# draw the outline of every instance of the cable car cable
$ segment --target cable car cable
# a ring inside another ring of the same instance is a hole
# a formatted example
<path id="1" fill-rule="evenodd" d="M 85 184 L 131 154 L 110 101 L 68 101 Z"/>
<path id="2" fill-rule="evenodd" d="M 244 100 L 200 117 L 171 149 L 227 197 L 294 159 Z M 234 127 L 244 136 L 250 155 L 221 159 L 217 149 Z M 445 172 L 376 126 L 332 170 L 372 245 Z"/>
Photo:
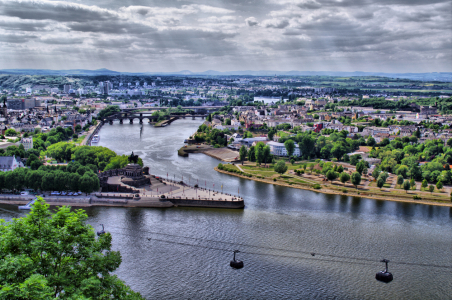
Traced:
<path id="1" fill-rule="evenodd" d="M 256 255 L 269 256 L 300 259 L 313 259 L 323 261 L 345 263 L 351 263 L 356 264 L 367 265 L 366 261 L 367 262 L 372 263 L 380 262 L 380 259 L 376 260 L 374 259 L 350 257 L 351 256 L 342 256 L 316 253 L 313 257 L 311 252 L 299 251 L 257 246 L 242 244 L 236 244 L 228 242 L 224 243 L 230 244 L 254 247 L 255 248 L 292 252 L 309 255 L 306 257 L 289 255 L 268 253 L 262 253 L 250 251 L 242 250 L 239 252 L 243 253 Z M 231 249 L 227 249 L 208 246 L 192 244 L 184 242 L 167 240 L 162 239 L 154 238 L 143 237 L 135 235 L 135 237 L 146 239 L 149 241 L 153 241 L 153 240 L 167 243 L 183 245 L 184 246 L 189 246 L 227 252 L 231 252 Z M 432 264 L 427 264 L 407 262 L 401 262 L 391 261 L 392 264 L 413 265 L 411 266 L 430 267 L 452 269 L 452 266 Z M 354 261 L 343 261 L 316 257 L 318 256 L 324 256 L 334 258 L 352 260 Z M 186 237 L 193 240 L 212 241 L 207 239 Z M 120 232 L 112 232 L 116 234 L 125 235 L 130 237 L 131 235 L 126 233 Z M 173 235 L 169 234 L 162 234 L 165 235 L 179 237 L 185 237 L 183 236 Z M 221 241 L 215 241 L 213 242 L 217 242 L 222 243 Z M 144 231 L 143 229 L 138 231 Z"/>

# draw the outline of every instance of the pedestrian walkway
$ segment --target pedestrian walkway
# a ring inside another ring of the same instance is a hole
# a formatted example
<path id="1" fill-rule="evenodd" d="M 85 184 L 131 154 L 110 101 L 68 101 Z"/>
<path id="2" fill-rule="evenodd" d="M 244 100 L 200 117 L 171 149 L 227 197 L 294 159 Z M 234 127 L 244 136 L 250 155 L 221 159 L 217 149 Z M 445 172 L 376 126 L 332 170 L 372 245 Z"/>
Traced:
<path id="1" fill-rule="evenodd" d="M 242 169 L 241 165 L 237 164 L 236 167 L 242 172 L 246 172 Z"/>
<path id="2" fill-rule="evenodd" d="M 397 183 L 397 177 L 394 177 L 391 184 L 390 188 L 393 189 L 396 187 Z M 390 178 L 391 180 L 391 177 Z"/>
<path id="3" fill-rule="evenodd" d="M 147 197 L 151 198 L 155 197 L 160 198 L 163 196 L 166 198 L 187 199 L 214 200 L 231 201 L 235 201 L 241 198 L 237 195 L 234 195 L 226 193 L 222 193 L 221 191 L 212 189 L 208 189 L 200 187 L 196 188 L 194 186 L 190 186 L 185 183 L 180 181 L 178 182 L 170 179 L 156 178 L 151 177 L 151 185 L 139 188 L 141 198 L 145 198 Z"/>

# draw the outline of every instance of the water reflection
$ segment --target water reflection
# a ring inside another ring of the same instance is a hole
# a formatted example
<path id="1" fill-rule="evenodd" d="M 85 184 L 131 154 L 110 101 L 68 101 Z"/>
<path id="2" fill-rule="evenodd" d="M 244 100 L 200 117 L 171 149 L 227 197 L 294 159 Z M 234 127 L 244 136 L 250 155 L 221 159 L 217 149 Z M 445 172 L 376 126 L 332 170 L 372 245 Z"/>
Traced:
<path id="1" fill-rule="evenodd" d="M 374 202 L 374 210 L 376 214 L 380 215 L 384 213 L 385 211 L 385 205 L 387 202 L 388 201 L 376 200 Z"/>
<path id="2" fill-rule="evenodd" d="M 434 208 L 433 206 L 429 206 L 428 209 L 428 213 L 427 215 L 429 219 L 430 217 L 430 219 L 434 217 Z"/>
<path id="3" fill-rule="evenodd" d="M 362 198 L 354 197 L 352 197 L 351 204 L 351 210 L 353 218 L 358 218 L 362 208 Z"/>
<path id="4" fill-rule="evenodd" d="M 348 211 L 348 204 L 349 196 L 341 195 L 339 197 L 340 204 L 339 208 L 339 212 L 343 213 Z"/>

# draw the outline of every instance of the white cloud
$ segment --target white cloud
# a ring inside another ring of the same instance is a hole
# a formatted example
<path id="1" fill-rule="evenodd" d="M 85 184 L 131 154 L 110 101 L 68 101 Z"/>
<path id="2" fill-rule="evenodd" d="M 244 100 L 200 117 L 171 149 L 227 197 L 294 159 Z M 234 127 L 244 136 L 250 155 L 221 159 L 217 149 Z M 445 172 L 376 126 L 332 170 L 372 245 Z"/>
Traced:
<path id="1" fill-rule="evenodd" d="M 289 25 L 289 21 L 287 19 L 283 18 L 279 19 L 275 18 L 271 19 L 265 20 L 261 23 L 261 26 L 268 28 L 271 28 L 282 29 L 288 26 Z"/>
<path id="2" fill-rule="evenodd" d="M 198 22 L 205 23 L 226 23 L 235 21 L 237 18 L 234 16 L 224 16 L 220 17 L 212 16 L 211 17 L 198 19 Z"/>
<path id="3" fill-rule="evenodd" d="M 205 5 L 192 1 L 154 0 L 150 6 L 146 1 L 136 1 L 137 5 L 125 6 L 124 1 L 84 0 L 55 1 L 43 0 L 0 0 L 0 64 L 5 67 L 17 67 L 30 68 L 48 65 L 54 68 L 90 68 L 122 66 L 129 71 L 147 71 L 150 63 L 162 68 L 185 69 L 225 69 L 306 68 L 319 69 L 325 67 L 374 71 L 368 68 L 411 70 L 418 67 L 420 71 L 450 71 L 452 16 L 450 12 L 450 0 L 332 0 L 269 0 L 265 2 L 252 0 L 210 1 Z"/>
<path id="4" fill-rule="evenodd" d="M 207 5 L 203 5 L 193 4 L 191 5 L 185 5 L 181 7 L 185 8 L 184 7 L 192 9 L 195 9 L 204 13 L 215 14 L 229 14 L 234 13 L 234 10 L 217 7 Z"/>
<path id="5" fill-rule="evenodd" d="M 248 17 L 250 18 L 245 19 L 245 23 L 249 26 L 252 27 L 258 25 L 259 23 L 256 18 L 252 17 Z"/>

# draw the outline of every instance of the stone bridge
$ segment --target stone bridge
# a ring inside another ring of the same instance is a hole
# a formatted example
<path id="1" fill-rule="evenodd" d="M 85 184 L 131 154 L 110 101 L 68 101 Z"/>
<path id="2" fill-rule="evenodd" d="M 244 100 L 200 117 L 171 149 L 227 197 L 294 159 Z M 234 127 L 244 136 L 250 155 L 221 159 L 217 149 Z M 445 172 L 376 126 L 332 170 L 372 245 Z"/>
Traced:
<path id="1" fill-rule="evenodd" d="M 120 124 L 124 124 L 124 120 L 128 120 L 131 125 L 135 121 L 133 120 L 138 119 L 140 124 L 142 124 L 144 119 L 148 119 L 148 122 L 156 122 L 159 116 L 152 116 L 153 112 L 140 111 L 138 112 L 119 112 L 103 119 L 104 123 L 108 122 L 108 123 L 112 124 L 114 120 L 119 120 Z M 207 117 L 207 114 L 182 114 L 174 113 L 167 116 L 167 120 L 173 117 L 180 118 L 190 118 L 194 119 L 198 117 L 203 118 Z"/>

